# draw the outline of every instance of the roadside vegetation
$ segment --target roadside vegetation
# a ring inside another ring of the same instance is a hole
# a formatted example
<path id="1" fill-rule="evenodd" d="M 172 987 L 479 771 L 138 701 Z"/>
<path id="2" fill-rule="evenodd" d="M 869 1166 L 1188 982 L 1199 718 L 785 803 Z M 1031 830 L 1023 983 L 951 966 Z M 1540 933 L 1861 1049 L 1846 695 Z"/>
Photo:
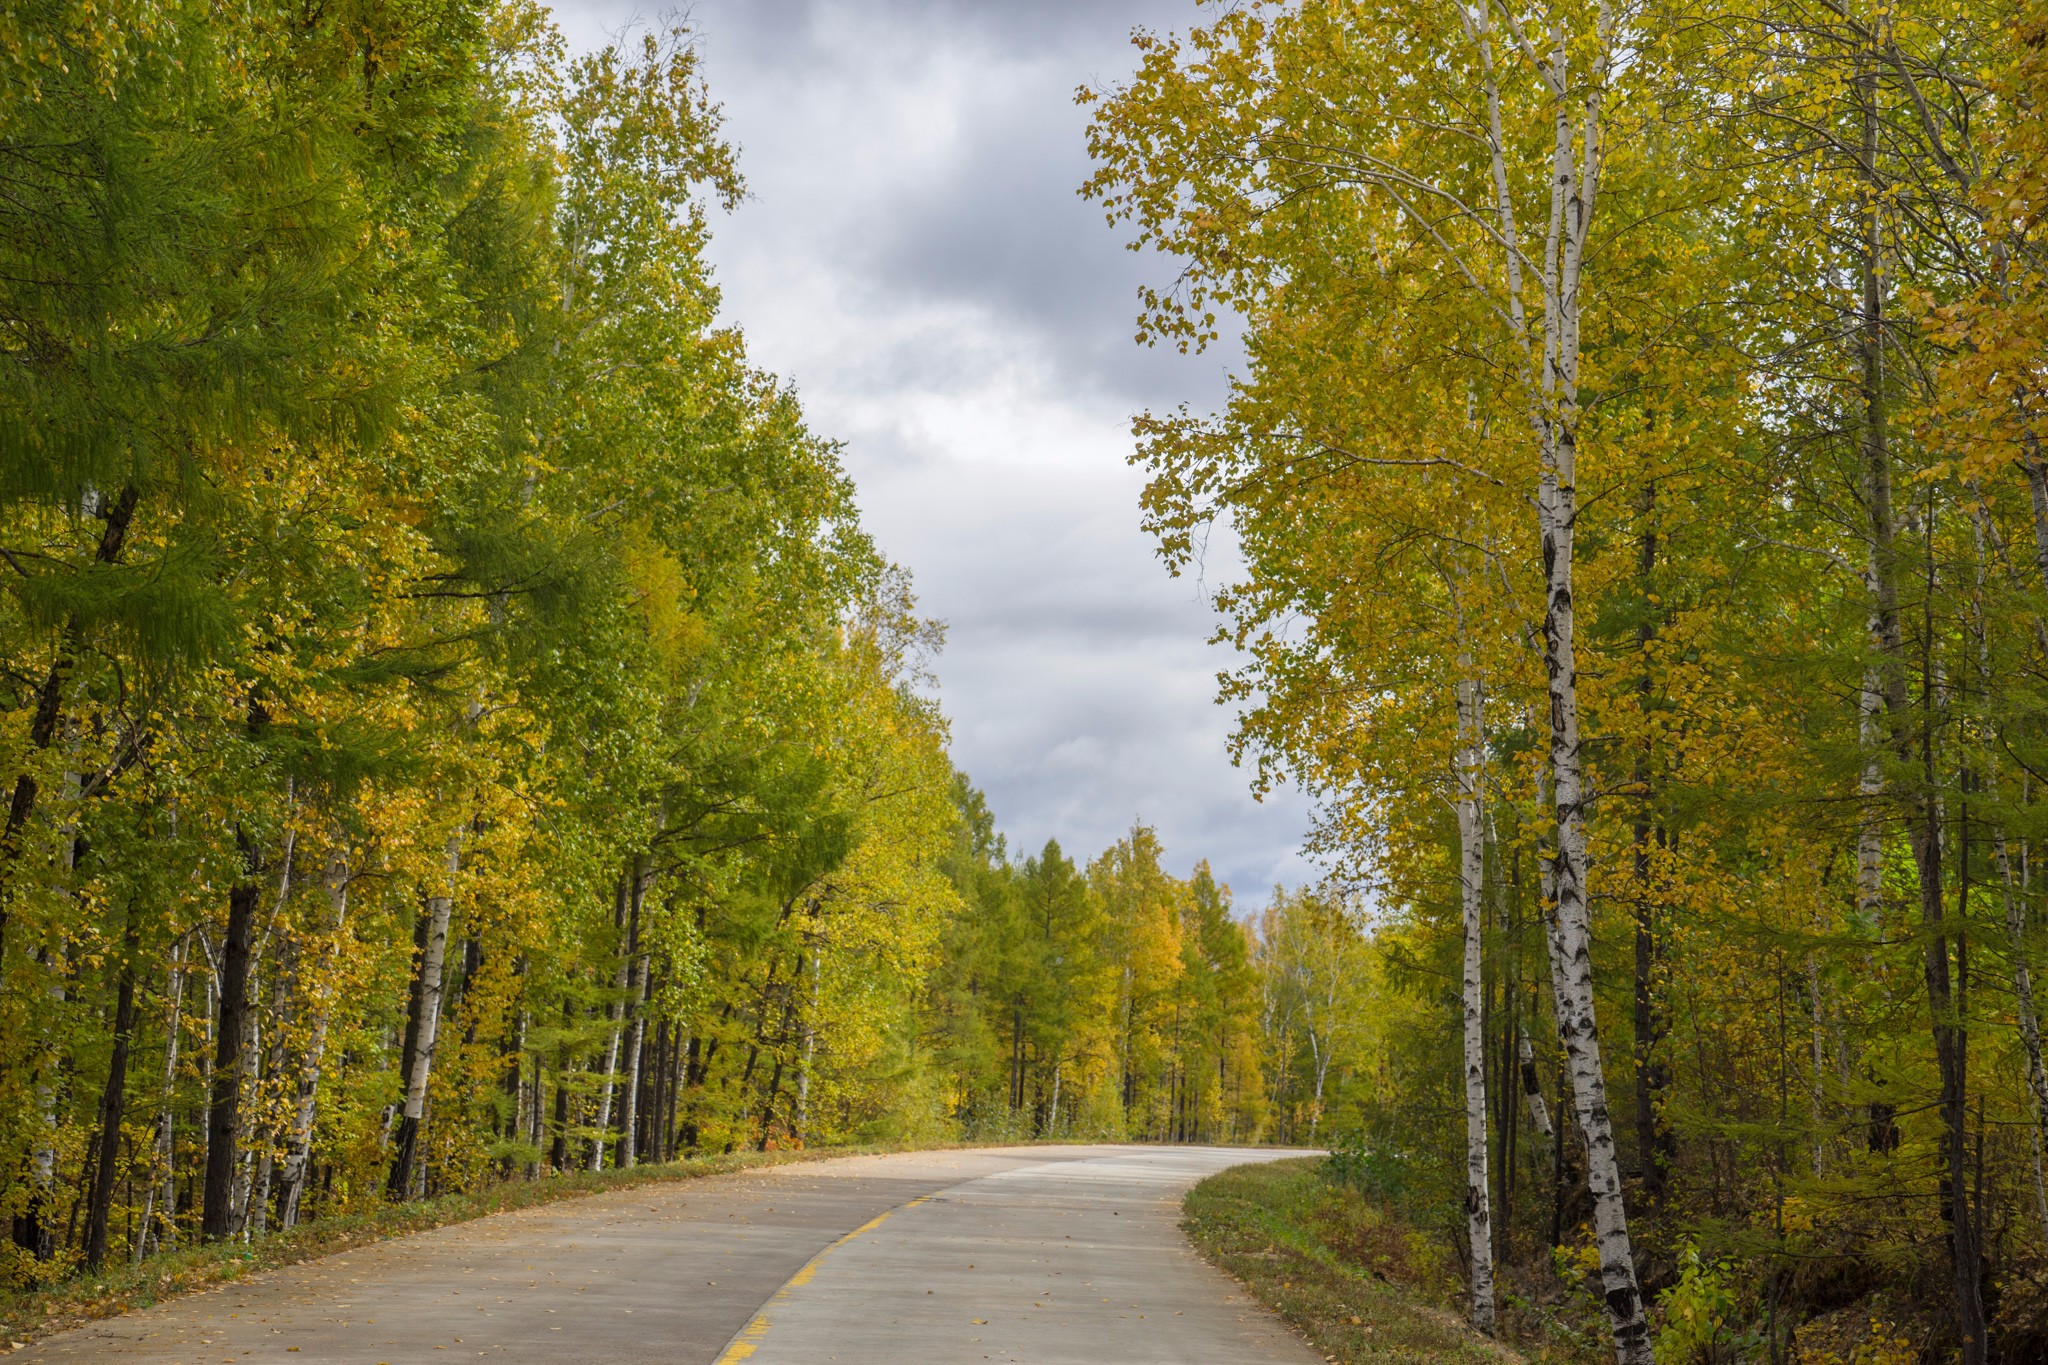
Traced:
<path id="1" fill-rule="evenodd" d="M 1185 1197 L 1183 1228 L 1206 1257 L 1295 1325 L 1325 1357 L 1351 1365 L 1502 1365 L 1522 1359 L 1519 1353 L 1472 1330 L 1454 1309 L 1463 1289 L 1458 1265 L 1443 1242 L 1409 1224 L 1392 1204 L 1334 1175 L 1327 1159 L 1308 1158 L 1233 1167 L 1199 1182 Z"/>
<path id="2" fill-rule="evenodd" d="M 1083 90 L 1097 170 L 1086 188 L 1133 246 L 1173 260 L 1140 306 L 1141 341 L 1233 356 L 1233 385 L 1212 411 L 1163 405 L 1134 424 L 1146 517 L 1170 569 L 1198 576 L 1242 662 L 1222 680 L 1258 784 L 1299 783 L 1321 803 L 1312 843 L 1367 926 L 1346 981 L 1357 994 L 1328 1107 L 1444 1212 L 1422 1228 L 1457 1255 L 1475 1328 L 1505 1324 L 1529 1275 L 1591 1276 L 1619 1365 L 1744 1361 L 2020 1362 L 2048 1359 L 2048 1072 L 2037 983 L 2048 960 L 2048 879 L 2037 874 L 2048 821 L 2048 7 L 2039 0 L 1713 0 L 1256 1 L 1207 5 L 1182 27 L 1134 35 L 1135 75 Z M 1219 583 L 1214 543 L 1240 552 Z"/>
<path id="3" fill-rule="evenodd" d="M 604 1172 L 736 1153 L 1048 1137 L 1244 1141 L 1313 1134 L 1342 1080 L 1348 922 L 1329 902 L 1283 894 L 1252 924 L 1208 869 L 1137 824 L 1106 849 L 1013 851 L 953 758 L 930 667 L 942 633 L 862 525 L 837 445 L 811 429 L 791 387 L 752 363 L 705 259 L 711 232 L 745 187 L 688 27 L 664 21 L 578 54 L 529 0 L 305 5 L 278 0 L 25 0 L 0 22 L 0 702 L 0 1287 L 94 1297 L 286 1255 L 441 1210 L 491 1209 L 609 1179 Z"/>

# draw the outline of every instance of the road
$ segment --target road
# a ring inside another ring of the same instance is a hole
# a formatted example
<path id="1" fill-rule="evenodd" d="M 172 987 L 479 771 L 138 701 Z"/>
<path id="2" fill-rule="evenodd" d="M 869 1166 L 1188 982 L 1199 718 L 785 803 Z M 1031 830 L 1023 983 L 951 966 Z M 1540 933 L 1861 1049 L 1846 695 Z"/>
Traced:
<path id="1" fill-rule="evenodd" d="M 1076 1146 L 969 1150 L 836 1159 L 641 1187 L 505 1214 L 296 1265 L 52 1337 L 10 1360 L 131 1365 L 285 1365 L 406 1365 L 466 1358 L 559 1365 L 660 1361 L 664 1365 L 789 1365 L 978 1361 L 1230 1365 L 1315 1365 L 1321 1358 L 1189 1248 L 1177 1228 L 1180 1194 L 1199 1178 L 1233 1164 L 1296 1153 L 1189 1147 Z"/>

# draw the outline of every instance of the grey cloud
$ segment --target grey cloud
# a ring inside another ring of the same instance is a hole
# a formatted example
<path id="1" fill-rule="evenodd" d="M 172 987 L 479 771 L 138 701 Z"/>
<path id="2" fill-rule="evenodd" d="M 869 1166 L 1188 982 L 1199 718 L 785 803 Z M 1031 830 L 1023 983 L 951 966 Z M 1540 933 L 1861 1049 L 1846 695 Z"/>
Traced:
<path id="1" fill-rule="evenodd" d="M 1093 53 L 1106 43 L 1120 43 L 1134 26 L 1159 29 L 1185 25 L 1197 10 L 1189 0 L 1127 0 L 1123 3 L 1104 3 L 1100 0 L 863 0 L 856 8 L 841 0 L 707 0 L 692 15 L 707 32 L 728 35 L 762 55 L 815 52 L 838 27 L 833 21 L 852 11 L 884 28 L 910 27 L 939 32 L 956 42 L 980 40 L 1011 56 L 1056 52 Z"/>
<path id="2" fill-rule="evenodd" d="M 1053 340 L 1064 380 L 1099 388 L 1129 402 L 1171 401 L 1185 395 L 1191 375 L 1182 356 L 1132 345 L 1140 285 L 1169 286 L 1178 268 L 1162 256 L 1129 252 L 1097 208 L 1076 194 L 1088 171 L 1082 111 L 1066 107 L 1062 118 L 1042 117 L 1043 106 L 1056 103 L 1056 92 L 1028 89 L 1001 106 L 976 107 L 948 176 L 923 186 L 914 200 L 862 237 L 861 253 L 877 287 L 975 301 L 1002 317 L 1027 325 Z M 1024 118 L 1020 105 L 1041 117 Z"/>
<path id="3" fill-rule="evenodd" d="M 1215 675 L 1233 656 L 1204 642 L 1215 625 L 1195 582 L 1168 579 L 1137 523 L 1141 474 L 1125 466 L 1130 412 L 1187 401 L 1199 411 L 1220 400 L 1229 353 L 1193 359 L 1131 345 L 1136 286 L 1170 279 L 1169 262 L 1133 256 L 1074 190 L 1088 170 L 1075 85 L 1120 77 L 1130 65 L 1129 28 L 1183 26 L 1199 13 L 1180 0 L 699 0 L 693 12 L 714 97 L 724 101 L 754 198 L 714 226 L 713 254 L 730 317 L 744 329 L 755 362 L 794 381 L 817 431 L 843 440 L 866 524 L 885 552 L 914 571 L 923 610 L 949 622 L 948 648 L 936 665 L 956 760 L 985 791 L 1014 848 L 1031 852 L 1053 835 L 1076 857 L 1096 853 L 1141 818 L 1157 828 L 1177 871 L 1204 857 L 1249 902 L 1276 880 L 1310 876 L 1298 852 L 1308 804 L 1291 792 L 1259 805 L 1226 757 L 1230 717 L 1214 703 Z M 587 47 L 633 14 L 609 0 L 559 7 L 574 42 Z M 1227 577 L 1233 557 L 1220 546 L 1213 572 Z"/>
<path id="4" fill-rule="evenodd" d="M 904 193 L 864 201 L 857 186 L 836 207 L 839 228 L 830 244 L 860 288 L 882 294 L 973 302 L 1050 342 L 1064 382 L 1099 390 L 1131 408 L 1169 404 L 1191 395 L 1212 403 L 1222 392 L 1222 360 L 1190 365 L 1183 356 L 1132 345 L 1139 286 L 1168 286 L 1179 269 L 1169 258 L 1129 252 L 1097 207 L 1077 194 L 1091 167 L 1084 143 L 1088 114 L 1071 100 L 1077 85 L 1110 83 L 1131 65 L 1130 29 L 1184 27 L 1198 11 L 1184 0 L 1119 5 L 1096 3 L 975 3 L 971 0 L 893 0 L 861 7 L 872 22 L 846 34 L 845 4 L 824 0 L 778 0 L 765 4 L 712 0 L 697 11 L 714 54 L 771 83 L 805 84 L 805 70 L 851 59 L 878 69 L 905 59 L 904 44 L 914 42 L 916 65 L 947 53 L 953 61 L 993 63 L 1001 72 L 957 112 L 953 155 L 936 175 Z M 867 44 L 850 53 L 819 38 L 827 31 Z"/>

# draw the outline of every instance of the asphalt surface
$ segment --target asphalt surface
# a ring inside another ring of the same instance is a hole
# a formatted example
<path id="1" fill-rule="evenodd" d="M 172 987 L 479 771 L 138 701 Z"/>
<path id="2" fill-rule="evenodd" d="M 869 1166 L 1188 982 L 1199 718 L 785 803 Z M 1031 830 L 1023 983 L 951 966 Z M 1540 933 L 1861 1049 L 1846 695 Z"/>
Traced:
<path id="1" fill-rule="evenodd" d="M 9 1360 L 147 1365 L 327 1365 L 395 1365 L 468 1359 L 561 1365 L 658 1361 L 666 1365 L 765 1365 L 931 1361 L 1313 1365 L 1321 1358 L 1189 1248 L 1177 1228 L 1181 1192 L 1201 1177 L 1234 1164 L 1298 1153 L 1211 1148 L 1078 1146 L 972 1150 L 847 1158 L 653 1185 L 504 1214 L 292 1266 L 52 1337 Z"/>

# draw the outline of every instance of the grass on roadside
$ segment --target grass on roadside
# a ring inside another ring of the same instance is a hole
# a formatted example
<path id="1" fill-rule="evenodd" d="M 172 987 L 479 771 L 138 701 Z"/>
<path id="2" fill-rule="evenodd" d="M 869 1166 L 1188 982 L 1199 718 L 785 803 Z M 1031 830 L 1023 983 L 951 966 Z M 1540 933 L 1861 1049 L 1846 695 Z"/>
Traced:
<path id="1" fill-rule="evenodd" d="M 841 1147 L 718 1155 L 598 1172 L 581 1171 L 530 1181 L 508 1181 L 473 1191 L 328 1218 L 248 1243 L 234 1242 L 186 1246 L 145 1258 L 139 1267 L 123 1264 L 38 1287 L 0 1289 L 0 1351 L 10 1350 L 57 1331 L 145 1307 L 175 1295 L 218 1286 L 252 1273 L 318 1258 L 376 1242 L 500 1213 L 624 1188 L 788 1163 L 895 1150 L 888 1147 Z"/>
<path id="2" fill-rule="evenodd" d="M 1442 1304 L 1456 1284 L 1454 1268 L 1441 1253 L 1355 1190 L 1331 1184 L 1318 1174 L 1319 1157 L 1233 1167 L 1200 1182 L 1185 1197 L 1183 1227 L 1205 1256 L 1294 1324 L 1324 1357 L 1349 1365 L 1510 1365 L 1523 1357 L 1474 1333 Z"/>

